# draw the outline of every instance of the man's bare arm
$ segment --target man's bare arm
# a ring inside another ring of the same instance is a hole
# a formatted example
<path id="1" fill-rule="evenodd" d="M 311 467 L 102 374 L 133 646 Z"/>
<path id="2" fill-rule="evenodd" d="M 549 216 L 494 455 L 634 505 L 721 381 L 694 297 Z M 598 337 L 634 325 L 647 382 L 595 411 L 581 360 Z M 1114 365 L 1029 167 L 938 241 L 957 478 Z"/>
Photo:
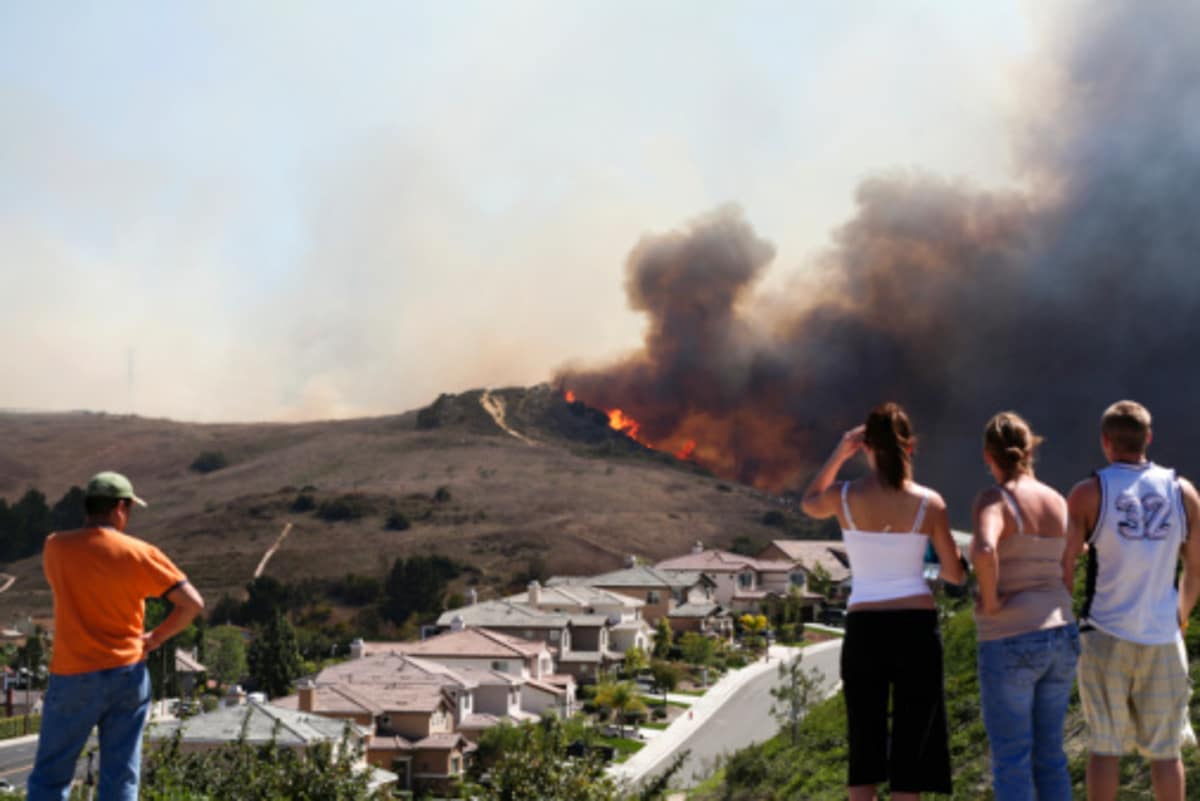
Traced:
<path id="1" fill-rule="evenodd" d="M 151 631 L 144 633 L 145 652 L 153 651 L 186 628 L 204 608 L 204 601 L 196 589 L 189 582 L 184 581 L 167 593 L 166 599 L 173 604 L 173 609 L 163 621 Z"/>
<path id="2" fill-rule="evenodd" d="M 1190 481 L 1180 478 L 1179 483 L 1188 526 L 1187 539 L 1182 547 L 1183 573 L 1180 581 L 1179 602 L 1179 619 L 1184 628 L 1200 596 L 1200 495 Z"/>
<path id="3" fill-rule="evenodd" d="M 1085 549 L 1087 540 L 1093 529 L 1099 514 L 1100 502 L 1100 490 L 1098 480 L 1094 476 L 1075 485 L 1067 497 L 1068 512 L 1067 539 L 1062 562 L 1064 583 L 1068 591 L 1073 593 L 1075 567 L 1079 556 Z"/>

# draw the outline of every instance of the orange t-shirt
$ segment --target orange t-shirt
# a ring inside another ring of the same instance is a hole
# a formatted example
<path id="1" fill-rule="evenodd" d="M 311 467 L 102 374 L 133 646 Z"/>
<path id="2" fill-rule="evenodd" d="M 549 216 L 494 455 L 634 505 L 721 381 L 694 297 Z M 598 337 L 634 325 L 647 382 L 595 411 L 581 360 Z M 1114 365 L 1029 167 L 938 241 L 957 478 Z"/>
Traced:
<path id="1" fill-rule="evenodd" d="M 143 635 L 145 598 L 163 596 L 187 578 L 156 546 L 109 528 L 88 528 L 49 535 L 44 547 L 43 568 L 54 595 L 55 625 L 54 647 L 50 670 L 54 674 L 68 675 L 108 669 L 137 663 L 144 658 Z"/>

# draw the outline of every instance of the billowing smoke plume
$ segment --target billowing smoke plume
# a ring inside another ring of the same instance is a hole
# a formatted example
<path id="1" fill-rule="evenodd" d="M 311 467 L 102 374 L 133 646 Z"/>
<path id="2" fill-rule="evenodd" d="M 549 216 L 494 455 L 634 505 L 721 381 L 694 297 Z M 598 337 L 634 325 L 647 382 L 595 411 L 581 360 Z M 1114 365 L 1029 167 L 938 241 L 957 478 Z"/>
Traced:
<path id="1" fill-rule="evenodd" d="M 894 399 L 908 406 L 921 437 L 917 478 L 946 492 L 956 522 L 964 522 L 971 493 L 987 482 L 979 454 L 982 425 L 998 409 L 1016 408 L 1046 435 L 1040 474 L 1065 488 L 1099 461 L 1098 418 L 1107 403 L 1126 396 L 1145 402 L 1155 416 L 1156 439 L 1151 456 L 1196 475 L 1200 377 L 1196 357 L 1200 340 L 1200 91 L 1200 5 L 1127 3 L 1092 5 L 1058 32 L 1046 62 L 1027 84 L 1026 112 L 1014 136 L 1028 190 L 994 194 L 919 173 L 886 174 L 867 181 L 857 191 L 858 214 L 836 233 L 834 248 L 784 297 L 755 297 L 755 285 L 774 253 L 734 207 L 695 220 L 683 231 L 643 238 L 627 260 L 627 287 L 631 306 L 649 316 L 645 347 L 626 361 L 596 370 L 565 369 L 557 380 L 593 406 L 622 409 L 640 421 L 645 439 L 665 449 L 696 441 L 695 459 L 720 473 L 773 489 L 795 488 L 824 458 L 842 430 L 858 422 L 879 400 Z"/>

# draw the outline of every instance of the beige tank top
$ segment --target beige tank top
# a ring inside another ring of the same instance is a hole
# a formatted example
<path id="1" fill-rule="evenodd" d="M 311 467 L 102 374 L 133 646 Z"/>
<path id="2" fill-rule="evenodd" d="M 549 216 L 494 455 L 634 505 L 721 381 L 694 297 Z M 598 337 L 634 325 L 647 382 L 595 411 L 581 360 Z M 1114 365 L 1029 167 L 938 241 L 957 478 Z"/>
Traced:
<path id="1" fill-rule="evenodd" d="M 997 549 L 999 565 L 999 594 L 1006 598 L 1002 609 L 995 615 L 976 614 L 977 640 L 984 641 L 1006 638 L 1038 630 L 1054 628 L 1074 622 L 1072 599 L 1063 582 L 1061 561 L 1066 542 L 1066 537 L 1042 537 L 1025 533 L 1022 519 L 1015 501 L 1002 486 L 1001 492 L 1016 520 L 1017 532 L 1001 540 Z"/>

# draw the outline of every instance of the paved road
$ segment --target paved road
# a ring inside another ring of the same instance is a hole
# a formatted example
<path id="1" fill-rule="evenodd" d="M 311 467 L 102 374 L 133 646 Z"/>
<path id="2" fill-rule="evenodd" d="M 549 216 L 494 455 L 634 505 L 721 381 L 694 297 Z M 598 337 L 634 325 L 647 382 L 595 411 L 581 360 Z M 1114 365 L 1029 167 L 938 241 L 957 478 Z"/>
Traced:
<path id="1" fill-rule="evenodd" d="M 693 786 L 713 772 L 718 757 L 770 738 L 779 728 L 769 712 L 773 701 L 769 690 L 780 682 L 776 670 L 770 670 L 751 679 L 739 689 L 679 746 L 692 752 L 677 776 L 676 783 L 688 787 Z M 828 692 L 838 681 L 840 647 L 833 647 L 816 653 L 806 654 L 802 664 L 805 672 L 814 667 L 821 671 L 825 681 L 824 689 Z M 672 758 L 668 756 L 657 763 L 646 775 L 652 776 L 668 767 Z"/>
<path id="2" fill-rule="evenodd" d="M 37 744 L 35 738 L 19 738 L 18 742 L 8 741 L 0 741 L 0 778 L 7 780 L 16 787 L 23 789 L 34 762 Z M 86 773 L 86 757 L 82 755 L 77 765 L 76 778 L 82 780 Z M 94 747 L 96 743 L 94 736 L 89 743 L 89 747 Z"/>

